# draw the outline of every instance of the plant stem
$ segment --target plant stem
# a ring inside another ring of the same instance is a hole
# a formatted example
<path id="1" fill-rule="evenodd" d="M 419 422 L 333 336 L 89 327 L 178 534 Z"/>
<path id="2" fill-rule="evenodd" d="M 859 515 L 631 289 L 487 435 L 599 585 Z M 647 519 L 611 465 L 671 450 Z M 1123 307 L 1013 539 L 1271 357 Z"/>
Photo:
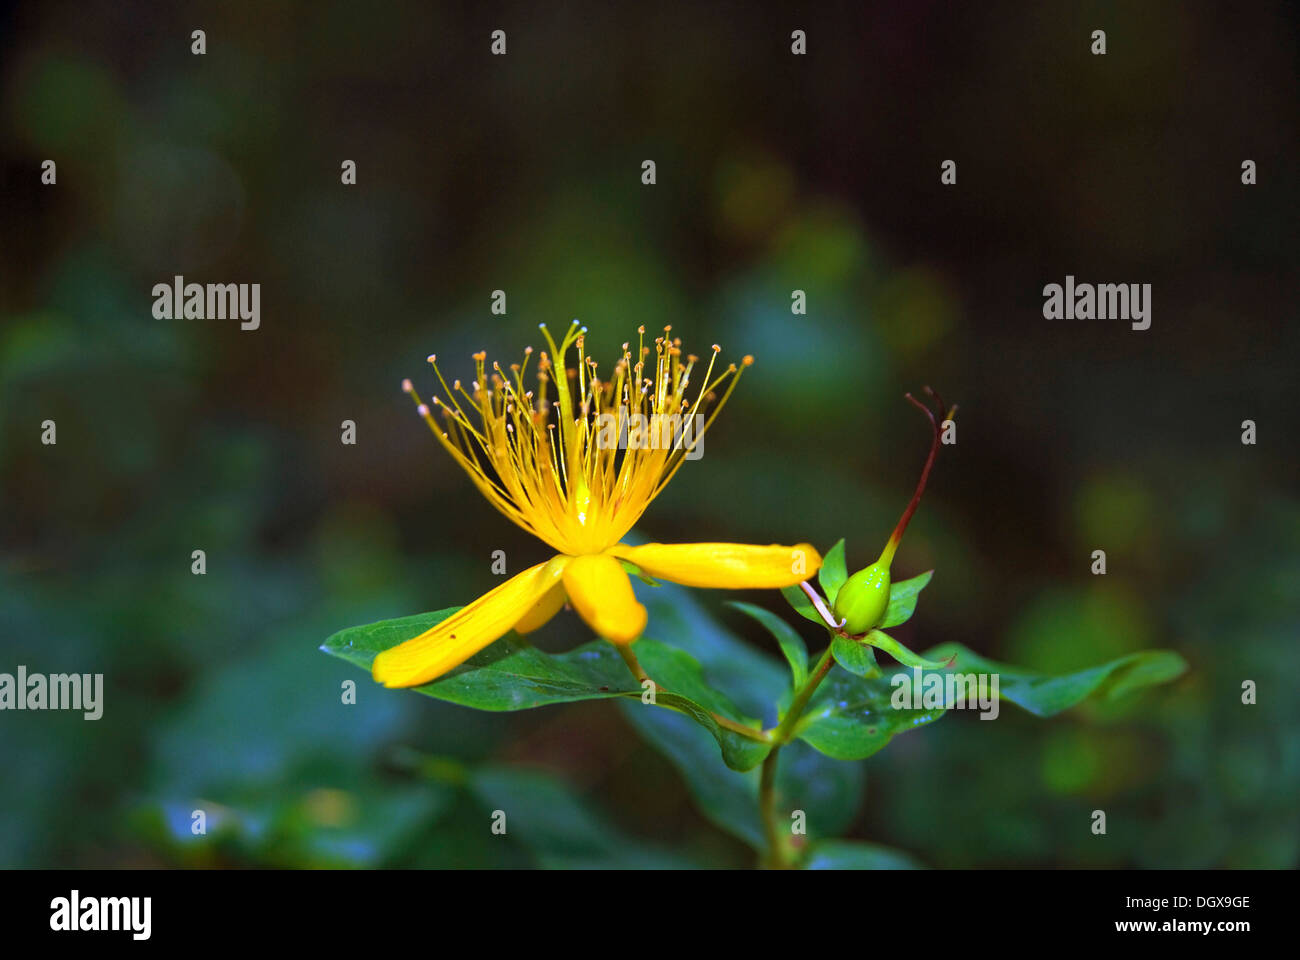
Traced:
<path id="1" fill-rule="evenodd" d="M 759 799 L 759 810 L 768 851 L 764 866 L 775 869 L 784 869 L 790 866 L 787 856 L 787 849 L 778 826 L 776 808 L 776 781 L 778 758 L 781 747 L 791 739 L 795 726 L 805 710 L 810 699 L 835 662 L 829 644 L 810 676 L 801 689 L 797 691 L 783 720 L 771 734 L 773 746 L 763 763 L 760 776 Z"/>
<path id="2" fill-rule="evenodd" d="M 802 688 L 797 692 L 785 717 L 773 733 L 775 742 L 779 745 L 786 743 L 792 738 L 794 727 L 802 715 L 815 691 L 834 664 L 831 645 L 828 645 L 809 678 Z"/>
<path id="3" fill-rule="evenodd" d="M 784 869 L 788 866 L 785 860 L 785 846 L 782 842 L 776 818 L 775 801 L 775 783 L 777 768 L 777 758 L 780 748 L 779 744 L 774 746 L 765 759 L 761 769 L 759 795 L 759 809 L 767 850 L 766 859 L 759 864 L 772 869 Z"/>
<path id="4" fill-rule="evenodd" d="M 615 643 L 613 645 L 620 655 L 639 684 L 643 683 L 649 678 L 631 649 L 631 644 Z"/>

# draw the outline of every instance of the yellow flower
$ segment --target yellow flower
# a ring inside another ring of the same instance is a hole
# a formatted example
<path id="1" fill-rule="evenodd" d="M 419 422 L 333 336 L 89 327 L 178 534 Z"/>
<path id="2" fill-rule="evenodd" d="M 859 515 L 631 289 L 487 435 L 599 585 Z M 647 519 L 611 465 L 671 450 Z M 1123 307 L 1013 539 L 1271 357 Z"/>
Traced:
<path id="1" fill-rule="evenodd" d="M 524 634 L 541 627 L 568 602 L 601 638 L 627 645 L 641 635 L 648 615 L 635 598 L 623 560 L 650 576 L 695 587 L 777 588 L 796 584 L 817 572 L 822 558 L 810 544 L 757 546 L 722 543 L 629 546 L 620 542 L 680 467 L 723 406 L 751 357 L 712 378 L 719 348 L 716 344 L 693 402 L 686 395 L 699 360 L 681 355 L 680 340 L 670 337 L 671 326 L 655 341 L 653 361 L 642 334 L 634 357 L 627 343 L 608 380 L 598 377 L 596 362 L 584 355 L 584 329 L 575 321 L 558 347 L 545 325 L 541 326 L 551 353 L 542 350 L 536 371 L 537 391 L 526 389 L 524 379 L 532 348 L 506 372 L 495 362 L 489 374 L 484 353 L 475 354 L 476 376 L 468 391 L 457 381 L 448 386 L 433 356 L 429 357 L 447 398 L 432 398 L 445 416 L 442 428 L 407 380 L 403 384 L 437 438 L 494 507 L 519 526 L 558 550 L 558 555 L 511 578 L 423 634 L 379 654 L 373 662 L 373 678 L 389 687 L 415 686 L 436 679 L 512 629 Z M 576 347 L 577 368 L 565 368 L 565 356 Z"/>

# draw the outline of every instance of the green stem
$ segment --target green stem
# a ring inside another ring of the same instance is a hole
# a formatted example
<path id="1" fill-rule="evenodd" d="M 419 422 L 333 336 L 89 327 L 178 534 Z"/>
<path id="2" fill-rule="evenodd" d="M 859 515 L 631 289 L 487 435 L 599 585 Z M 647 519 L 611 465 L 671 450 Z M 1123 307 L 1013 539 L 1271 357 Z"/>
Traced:
<path id="1" fill-rule="evenodd" d="M 773 746 L 762 764 L 759 792 L 759 810 L 768 851 L 764 866 L 775 869 L 785 869 L 791 866 L 788 857 L 788 847 L 783 841 L 776 810 L 776 780 L 779 749 L 792 738 L 794 729 L 812 696 L 835 662 L 829 645 L 801 690 L 797 691 L 784 718 L 771 734 Z"/>
<path id="2" fill-rule="evenodd" d="M 630 644 L 618 643 L 612 643 L 639 684 L 643 683 L 649 678 L 640 664 L 638 659 L 630 648 Z"/>
<path id="3" fill-rule="evenodd" d="M 785 717 L 774 732 L 774 740 L 778 745 L 786 743 L 792 738 L 795 725 L 801 717 L 811 697 L 834 664 L 831 645 L 829 644 L 809 678 L 801 689 L 797 692 Z"/>
<path id="4" fill-rule="evenodd" d="M 775 781 L 777 769 L 777 757 L 781 746 L 775 745 L 764 760 L 761 770 L 759 796 L 759 807 L 767 850 L 767 857 L 760 865 L 773 869 L 784 869 L 788 865 L 785 861 L 785 846 L 782 842 L 777 822 L 775 806 Z"/>

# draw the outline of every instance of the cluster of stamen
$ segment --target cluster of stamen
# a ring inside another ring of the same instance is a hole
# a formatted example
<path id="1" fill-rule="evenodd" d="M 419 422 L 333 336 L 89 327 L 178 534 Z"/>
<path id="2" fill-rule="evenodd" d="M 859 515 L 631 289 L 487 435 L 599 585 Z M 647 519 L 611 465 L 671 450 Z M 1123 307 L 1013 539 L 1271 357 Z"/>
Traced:
<path id="1" fill-rule="evenodd" d="M 436 356 L 429 357 L 444 393 L 431 399 L 444 415 L 441 426 L 407 380 L 402 383 L 435 435 L 493 505 L 511 520 L 562 552 L 573 554 L 597 552 L 621 540 L 676 472 L 722 408 L 752 357 L 713 375 L 721 348 L 715 345 L 692 401 L 687 392 L 700 358 L 682 354 L 680 339 L 671 337 L 671 325 L 647 347 L 642 326 L 635 354 L 627 342 L 609 377 L 601 378 L 596 361 L 585 354 L 585 328 L 574 321 L 558 346 L 544 324 L 540 325 L 550 351 L 541 350 L 534 376 L 537 388 L 528 390 L 525 379 L 534 348 L 525 348 L 523 361 L 503 370 L 496 361 L 488 367 L 485 352 L 474 354 L 475 378 L 467 390 L 458 379 L 449 385 L 438 368 Z M 623 438 L 636 422 L 684 421 L 698 416 L 694 431 L 674 431 L 670 443 L 609 443 L 610 431 Z M 577 366 L 566 367 L 566 356 L 576 347 Z"/>

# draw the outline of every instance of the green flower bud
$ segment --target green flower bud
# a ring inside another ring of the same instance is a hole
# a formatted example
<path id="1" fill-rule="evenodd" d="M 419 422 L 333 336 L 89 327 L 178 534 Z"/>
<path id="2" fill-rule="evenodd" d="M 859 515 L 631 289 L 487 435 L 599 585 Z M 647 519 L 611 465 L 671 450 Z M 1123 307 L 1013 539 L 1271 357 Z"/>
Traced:
<path id="1" fill-rule="evenodd" d="M 853 635 L 863 634 L 879 624 L 883 619 L 889 604 L 891 580 L 889 562 L 882 560 L 853 574 L 840 589 L 836 597 L 833 612 L 837 618 L 844 621 L 844 630 Z"/>

